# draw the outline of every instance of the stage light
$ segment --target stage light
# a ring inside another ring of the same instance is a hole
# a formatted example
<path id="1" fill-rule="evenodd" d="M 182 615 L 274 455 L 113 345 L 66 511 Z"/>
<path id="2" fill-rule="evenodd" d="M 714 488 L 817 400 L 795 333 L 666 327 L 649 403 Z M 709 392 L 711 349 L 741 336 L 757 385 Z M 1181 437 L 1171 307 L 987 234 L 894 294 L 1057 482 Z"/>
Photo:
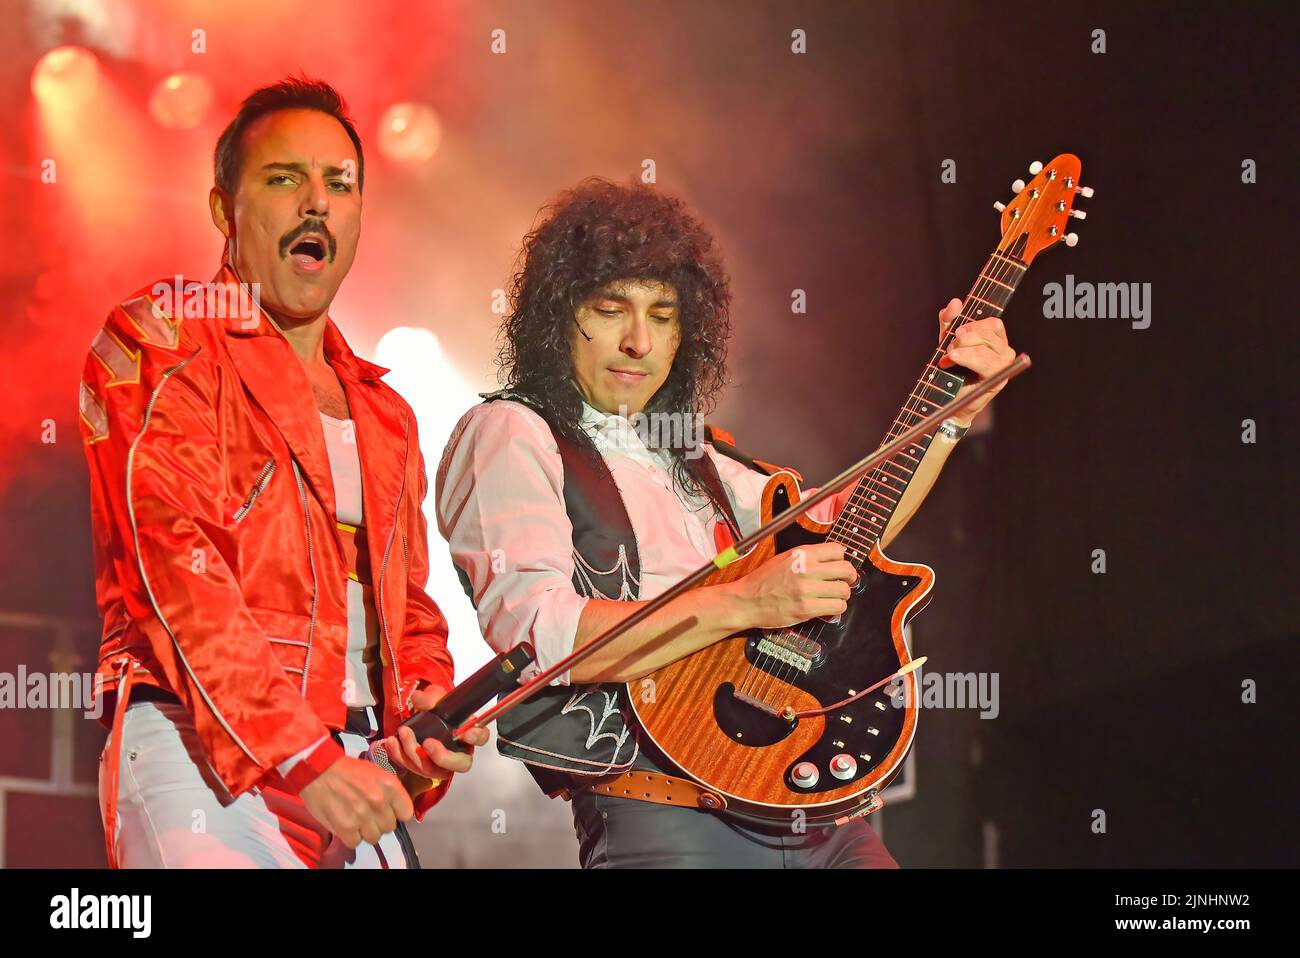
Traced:
<path id="1" fill-rule="evenodd" d="M 158 83 L 150 97 L 149 112 L 156 122 L 167 129 L 193 129 L 205 118 L 214 99 L 213 89 L 205 76 L 190 72 L 178 72 L 170 75 Z"/>
<path id="2" fill-rule="evenodd" d="M 379 131 L 379 148 L 382 154 L 394 162 L 413 164 L 426 161 L 436 152 L 442 137 L 442 126 L 436 112 L 428 105 L 416 103 L 398 103 L 388 108 L 382 116 Z"/>
<path id="3" fill-rule="evenodd" d="M 62 109 L 78 107 L 91 97 L 98 85 L 99 75 L 98 60 L 91 51 L 75 46 L 62 46 L 53 49 L 44 54 L 36 64 L 32 72 L 31 88 L 36 99 L 44 106 Z"/>
<path id="4" fill-rule="evenodd" d="M 375 347 L 373 361 L 391 370 L 383 379 L 410 403 L 418 423 L 420 445 L 425 458 L 429 492 L 423 504 L 430 531 L 430 550 L 443 550 L 443 560 L 431 562 L 427 591 L 436 597 L 450 627 L 450 646 L 458 671 L 467 674 L 490 657 L 490 650 L 480 637 L 475 611 L 462 590 L 451 563 L 445 560 L 446 545 L 438 534 L 434 502 L 434 479 L 441 454 L 457 422 L 466 411 L 480 401 L 476 389 L 463 378 L 449 360 L 435 334 L 424 328 L 396 327 L 384 334 Z"/>

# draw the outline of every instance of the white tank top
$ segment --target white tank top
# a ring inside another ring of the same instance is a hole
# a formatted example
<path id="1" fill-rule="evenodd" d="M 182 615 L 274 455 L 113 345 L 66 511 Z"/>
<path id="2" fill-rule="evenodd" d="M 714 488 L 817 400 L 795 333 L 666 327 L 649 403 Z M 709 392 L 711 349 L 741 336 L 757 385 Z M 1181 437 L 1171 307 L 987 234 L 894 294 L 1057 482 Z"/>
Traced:
<path id="1" fill-rule="evenodd" d="M 377 690 L 381 688 L 381 661 L 379 655 L 379 625 L 373 598 L 373 583 L 369 573 L 369 557 L 367 551 L 362 500 L 362 481 L 354 421 L 337 419 L 320 412 L 334 488 L 336 505 L 336 521 L 345 546 L 356 545 L 345 552 L 350 566 L 347 587 L 348 632 L 344 697 L 349 708 L 379 705 Z"/>

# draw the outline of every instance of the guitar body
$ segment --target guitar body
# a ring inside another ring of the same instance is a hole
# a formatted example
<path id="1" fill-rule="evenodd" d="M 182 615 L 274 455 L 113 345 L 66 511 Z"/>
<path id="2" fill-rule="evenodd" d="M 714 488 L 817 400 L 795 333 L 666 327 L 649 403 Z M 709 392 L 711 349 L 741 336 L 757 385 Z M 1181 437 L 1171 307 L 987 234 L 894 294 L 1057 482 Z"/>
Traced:
<path id="1" fill-rule="evenodd" d="M 788 821 L 793 809 L 803 809 L 812 820 L 840 816 L 865 804 L 898 773 L 914 738 L 917 721 L 915 671 L 903 677 L 906 707 L 895 707 L 889 685 L 828 714 L 786 720 L 735 697 L 735 689 L 780 709 L 788 705 L 799 711 L 833 705 L 890 675 L 912 660 L 902 632 L 907 619 L 926 604 L 935 576 L 929 566 L 893 563 L 875 545 L 838 623 L 813 620 L 786 630 L 752 630 L 732 636 L 628 685 L 629 699 L 645 731 L 662 752 L 694 780 L 727 798 L 728 807 L 759 817 Z M 743 577 L 779 552 L 824 541 L 831 526 L 804 517 L 713 575 L 703 584 L 715 584 Z M 764 490 L 761 521 L 765 523 L 801 499 L 796 478 L 786 471 L 772 476 Z M 806 761 L 819 771 L 815 785 L 796 784 L 795 767 Z M 837 755 L 850 755 L 855 766 L 850 777 L 837 777 L 830 764 Z"/>

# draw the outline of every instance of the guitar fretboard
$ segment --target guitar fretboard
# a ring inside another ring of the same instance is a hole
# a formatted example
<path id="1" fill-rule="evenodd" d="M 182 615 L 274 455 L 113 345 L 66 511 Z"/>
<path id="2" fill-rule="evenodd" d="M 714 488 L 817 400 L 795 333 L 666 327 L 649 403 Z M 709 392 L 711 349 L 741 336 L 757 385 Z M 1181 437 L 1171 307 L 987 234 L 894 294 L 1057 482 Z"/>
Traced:
<path id="1" fill-rule="evenodd" d="M 997 250 L 989 259 L 964 302 L 962 312 L 948 329 L 881 443 L 886 444 L 953 399 L 964 384 L 964 378 L 955 368 L 941 369 L 939 363 L 958 329 L 966 322 L 1001 316 L 1027 269 L 1027 264 L 1013 256 Z M 860 569 L 885 529 L 934 436 L 931 431 L 860 479 L 828 535 L 828 540 L 845 543 L 847 560 Z"/>

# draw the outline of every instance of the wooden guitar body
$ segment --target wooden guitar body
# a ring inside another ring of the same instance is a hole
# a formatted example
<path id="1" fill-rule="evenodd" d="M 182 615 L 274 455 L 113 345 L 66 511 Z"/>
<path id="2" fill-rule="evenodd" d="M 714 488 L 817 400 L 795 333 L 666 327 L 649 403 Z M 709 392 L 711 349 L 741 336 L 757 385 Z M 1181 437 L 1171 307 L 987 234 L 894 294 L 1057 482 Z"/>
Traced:
<path id="1" fill-rule="evenodd" d="M 877 548 L 873 549 L 845 612 L 835 624 L 816 619 L 785 630 L 754 630 L 737 634 L 629 684 L 629 699 L 643 727 L 658 748 L 692 778 L 727 798 L 728 807 L 759 817 L 788 821 L 795 808 L 814 820 L 839 816 L 865 803 L 897 774 L 912 743 L 917 723 L 915 672 L 903 677 L 908 689 L 888 685 L 840 709 L 823 715 L 788 720 L 761 710 L 732 694 L 737 689 L 780 710 L 789 705 L 796 711 L 833 705 L 893 673 L 912 659 L 902 634 L 905 621 L 926 604 L 935 576 L 929 566 L 894 563 Z M 803 516 L 775 539 L 770 538 L 707 580 L 705 585 L 734 580 L 753 570 L 777 553 L 825 540 L 830 527 Z M 762 502 L 762 523 L 801 499 L 796 478 L 786 471 L 770 478 Z M 818 771 L 816 784 L 797 784 L 793 776 L 799 763 L 811 763 Z M 852 758 L 852 775 L 839 778 L 830 763 L 839 755 Z M 894 705 L 901 690 L 905 707 Z"/>

